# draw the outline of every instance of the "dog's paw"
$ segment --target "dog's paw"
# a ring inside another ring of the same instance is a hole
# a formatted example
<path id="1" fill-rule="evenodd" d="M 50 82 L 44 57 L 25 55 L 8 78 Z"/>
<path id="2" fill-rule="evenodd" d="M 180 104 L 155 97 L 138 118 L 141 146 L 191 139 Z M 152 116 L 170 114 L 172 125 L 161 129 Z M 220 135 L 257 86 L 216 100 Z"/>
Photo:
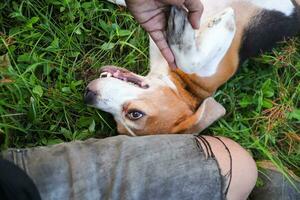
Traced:
<path id="1" fill-rule="evenodd" d="M 187 13 L 183 8 L 179 8 L 174 6 L 171 10 L 168 22 L 167 36 L 168 42 L 172 51 L 174 54 L 177 66 L 186 73 L 191 74 L 196 74 L 203 77 L 211 76 L 216 72 L 219 64 L 225 55 L 231 44 L 235 34 L 236 28 L 235 23 L 234 12 L 232 8 L 228 8 L 214 16 L 201 26 L 200 30 L 194 30 L 188 20 Z"/>

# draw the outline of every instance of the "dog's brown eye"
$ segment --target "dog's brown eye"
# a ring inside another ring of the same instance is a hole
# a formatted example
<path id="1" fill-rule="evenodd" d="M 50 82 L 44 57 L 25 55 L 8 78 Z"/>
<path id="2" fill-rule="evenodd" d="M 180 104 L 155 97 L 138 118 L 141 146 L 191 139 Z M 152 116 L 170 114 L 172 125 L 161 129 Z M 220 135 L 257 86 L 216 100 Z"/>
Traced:
<path id="1" fill-rule="evenodd" d="M 126 115 L 126 117 L 133 121 L 137 120 L 141 118 L 145 115 L 143 112 L 136 110 L 130 110 Z"/>

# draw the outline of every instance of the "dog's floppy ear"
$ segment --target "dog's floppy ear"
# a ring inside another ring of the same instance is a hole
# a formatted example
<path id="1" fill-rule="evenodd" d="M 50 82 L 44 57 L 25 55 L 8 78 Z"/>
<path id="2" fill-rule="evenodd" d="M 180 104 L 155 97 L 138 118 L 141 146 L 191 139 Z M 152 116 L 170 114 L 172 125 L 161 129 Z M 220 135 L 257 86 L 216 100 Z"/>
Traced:
<path id="1" fill-rule="evenodd" d="M 168 38 L 170 46 L 175 56 L 176 63 L 179 68 L 186 73 L 191 74 L 196 74 L 202 77 L 208 77 L 214 75 L 216 72 L 219 64 L 222 60 L 230 47 L 234 38 L 236 31 L 236 27 L 234 10 L 229 7 L 206 21 L 197 31 L 193 30 L 188 20 L 175 21 L 175 23 L 184 21 L 185 25 L 182 31 L 175 29 L 175 31 L 169 30 L 169 34 Z M 179 19 L 184 15 L 182 10 L 176 11 L 182 13 L 174 16 L 174 20 Z M 173 23 L 169 20 L 169 26 Z M 178 36 L 177 32 L 181 32 L 180 36 Z M 180 26 L 178 25 L 174 27 Z"/>
<path id="2" fill-rule="evenodd" d="M 204 30 L 200 31 L 198 41 L 197 43 L 198 47 L 200 62 L 202 65 L 202 76 L 210 76 L 214 74 L 217 70 L 219 64 L 223 58 L 230 47 L 234 38 L 236 32 L 236 28 L 234 10 L 231 8 L 227 8 L 222 12 L 213 17 L 212 19 L 208 20 L 204 26 Z"/>
<path id="3" fill-rule="evenodd" d="M 172 133 L 198 133 L 204 130 L 221 117 L 225 115 L 226 111 L 224 107 L 219 103 L 212 98 L 213 97 L 207 97 L 209 98 L 205 99 L 198 109 L 193 115 L 182 121 L 173 128 Z"/>

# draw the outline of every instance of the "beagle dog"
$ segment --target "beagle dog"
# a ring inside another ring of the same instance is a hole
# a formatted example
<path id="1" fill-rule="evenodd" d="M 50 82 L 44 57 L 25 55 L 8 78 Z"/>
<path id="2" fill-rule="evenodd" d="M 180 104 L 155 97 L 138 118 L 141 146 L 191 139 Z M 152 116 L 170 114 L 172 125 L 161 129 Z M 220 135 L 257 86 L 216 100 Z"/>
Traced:
<path id="1" fill-rule="evenodd" d="M 194 30 L 187 19 L 186 9 L 171 7 L 167 30 L 167 39 L 175 58 L 178 70 L 171 70 L 155 44 L 150 39 L 150 73 L 144 77 L 124 69 L 113 66 L 106 66 L 102 68 L 100 77 L 87 85 L 84 99 L 87 104 L 112 114 L 117 123 L 118 132 L 121 134 L 134 135 L 192 133 L 196 133 L 201 131 L 225 114 L 225 109 L 211 97 L 218 88 L 233 76 L 242 62 L 248 58 L 273 47 L 275 43 L 287 37 L 293 36 L 299 32 L 300 26 L 300 0 L 201 0 L 204 6 L 200 29 Z M 123 0 L 114 0 L 115 4 L 126 5 Z"/>

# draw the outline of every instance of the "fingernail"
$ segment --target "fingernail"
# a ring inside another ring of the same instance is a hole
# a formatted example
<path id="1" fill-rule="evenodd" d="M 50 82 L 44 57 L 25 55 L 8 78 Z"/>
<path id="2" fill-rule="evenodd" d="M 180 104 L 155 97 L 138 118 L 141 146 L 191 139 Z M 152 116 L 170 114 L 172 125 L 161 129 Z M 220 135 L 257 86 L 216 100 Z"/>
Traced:
<path id="1" fill-rule="evenodd" d="M 199 29 L 200 27 L 200 21 L 199 21 L 195 23 L 193 28 L 195 29 Z"/>

